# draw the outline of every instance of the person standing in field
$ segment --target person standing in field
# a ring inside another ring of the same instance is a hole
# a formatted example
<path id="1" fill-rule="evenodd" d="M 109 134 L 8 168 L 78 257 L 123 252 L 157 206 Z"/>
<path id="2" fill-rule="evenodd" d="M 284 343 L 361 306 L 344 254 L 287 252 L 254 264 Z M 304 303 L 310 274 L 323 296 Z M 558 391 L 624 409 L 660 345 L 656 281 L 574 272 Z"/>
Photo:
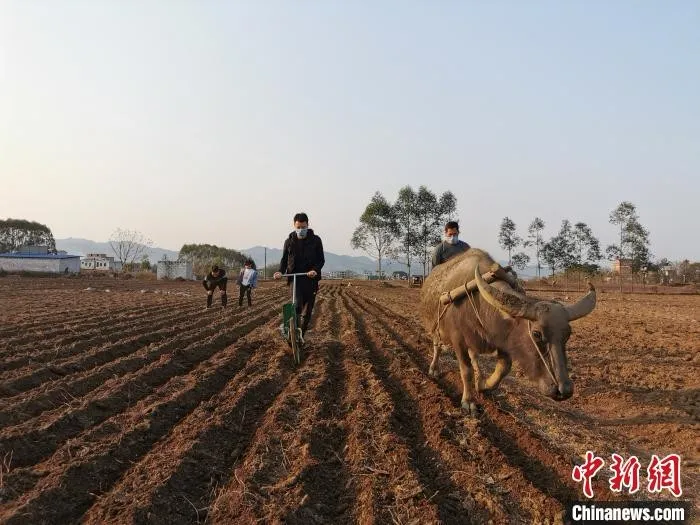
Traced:
<path id="1" fill-rule="evenodd" d="M 227 304 L 227 294 L 226 290 L 227 284 L 227 279 L 225 270 L 217 265 L 213 265 L 211 270 L 204 279 L 202 283 L 207 292 L 207 304 L 206 309 L 212 308 L 213 294 L 217 286 L 221 291 L 221 304 L 222 308 L 225 308 Z"/>
<path id="2" fill-rule="evenodd" d="M 445 262 L 456 255 L 465 251 L 470 248 L 469 244 L 459 239 L 459 224 L 455 221 L 450 221 L 445 224 L 443 241 L 434 248 L 432 259 L 432 269 Z"/>
<path id="3" fill-rule="evenodd" d="M 282 258 L 280 264 L 279 271 L 274 274 L 275 279 L 280 279 L 283 273 L 305 273 L 307 274 L 296 279 L 297 314 L 302 318 L 301 328 L 303 336 L 308 329 L 310 322 L 321 275 L 321 271 L 325 263 L 323 247 L 321 238 L 308 227 L 309 221 L 307 213 L 297 213 L 292 220 L 294 229 L 284 242 Z M 288 276 L 288 285 L 294 281 Z"/>
<path id="4" fill-rule="evenodd" d="M 257 279 L 258 273 L 252 260 L 250 259 L 245 261 L 244 267 L 240 272 L 238 276 L 237 282 L 239 286 L 239 307 L 243 306 L 244 295 L 247 297 L 248 306 L 252 306 L 252 301 L 251 292 L 257 285 Z"/>

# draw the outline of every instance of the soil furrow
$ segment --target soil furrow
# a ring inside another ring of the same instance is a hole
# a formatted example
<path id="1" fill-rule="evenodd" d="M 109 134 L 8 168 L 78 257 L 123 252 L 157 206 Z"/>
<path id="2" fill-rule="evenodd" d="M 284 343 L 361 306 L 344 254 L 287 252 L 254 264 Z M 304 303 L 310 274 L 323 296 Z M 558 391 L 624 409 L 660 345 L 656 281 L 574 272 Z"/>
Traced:
<path id="1" fill-rule="evenodd" d="M 172 377 L 185 375 L 198 364 L 267 321 L 271 314 L 267 313 L 245 324 L 224 331 L 203 341 L 175 351 L 170 355 L 161 356 L 162 363 L 158 363 L 133 377 L 120 381 L 106 393 L 104 397 L 92 396 L 91 400 L 85 399 L 81 407 L 68 413 L 48 426 L 27 431 L 18 427 L 7 429 L 14 432 L 9 435 L 7 430 L 0 433 L 0 454 L 12 452 L 13 464 L 19 467 L 33 464 L 52 454 L 61 443 L 79 434 L 89 428 L 122 411 L 133 403 L 143 398 Z"/>
<path id="2" fill-rule="evenodd" d="M 70 404 L 76 397 L 84 395 L 100 385 L 109 378 L 126 374 L 147 366 L 166 352 L 197 341 L 214 334 L 230 323 L 244 319 L 242 317 L 222 318 L 213 325 L 208 317 L 197 320 L 180 329 L 178 335 L 171 337 L 163 336 L 164 342 L 153 348 L 149 345 L 143 345 L 138 342 L 144 340 L 137 338 L 137 343 L 120 348 L 110 348 L 84 358 L 70 367 L 64 366 L 58 369 L 65 377 L 39 384 L 40 390 L 29 390 L 10 398 L 8 406 L 0 412 L 0 428 L 26 420 L 43 412 L 64 404 Z M 246 314 L 255 315 L 268 309 L 264 306 Z M 148 342 L 154 338 L 151 334 L 145 337 Z M 137 351 L 127 352 L 138 347 Z M 76 373 L 69 373 L 72 368 Z M 52 368 L 49 372 L 57 370 Z"/>
<path id="3" fill-rule="evenodd" d="M 339 352 L 340 342 L 331 338 L 337 334 L 338 321 L 332 314 L 336 305 L 329 305 L 328 295 L 320 292 L 318 305 L 311 328 L 315 338 L 323 337 L 323 341 L 307 344 L 305 360 L 293 379 L 271 408 L 255 435 L 249 451 L 235 467 L 235 478 L 222 490 L 212 505 L 211 522 L 238 523 L 259 520 L 270 522 L 282 520 L 286 523 L 347 522 L 353 502 L 352 492 L 347 489 L 349 475 L 345 462 L 340 458 L 345 444 L 345 430 L 342 418 L 330 419 L 339 414 L 344 390 L 344 372 Z"/>
<path id="4" fill-rule="evenodd" d="M 230 346 L 200 365 L 187 376 L 174 379 L 124 413 L 109 419 L 80 437 L 64 445 L 47 461 L 24 473 L 16 473 L 9 483 L 11 491 L 12 485 L 24 486 L 25 496 L 3 512 L 9 519 L 37 521 L 53 519 L 63 522 L 77 521 L 103 492 L 108 490 L 131 465 L 149 452 L 151 448 L 202 403 L 219 393 L 232 378 L 241 371 L 252 354 L 259 350 L 263 343 L 256 341 Z M 28 491 L 27 484 L 40 475 L 41 479 L 32 492 Z"/>

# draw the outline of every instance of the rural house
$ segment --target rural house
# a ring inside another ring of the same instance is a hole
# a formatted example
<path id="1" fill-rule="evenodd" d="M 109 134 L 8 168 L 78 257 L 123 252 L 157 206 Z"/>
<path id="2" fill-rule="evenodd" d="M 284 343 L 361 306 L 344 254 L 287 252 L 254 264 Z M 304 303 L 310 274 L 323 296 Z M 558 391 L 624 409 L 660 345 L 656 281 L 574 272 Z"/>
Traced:
<path id="1" fill-rule="evenodd" d="M 115 261 L 115 258 L 104 254 L 90 253 L 80 261 L 81 270 L 105 272 L 117 272 L 122 270 L 122 263 L 119 261 Z"/>
<path id="2" fill-rule="evenodd" d="M 12 252 L 0 254 L 0 270 L 11 273 L 20 272 L 50 273 L 61 274 L 76 274 L 80 272 L 80 256 L 76 255 L 69 255 L 64 251 L 56 253 L 49 253 L 48 247 L 42 246 L 24 246 Z"/>
<path id="3" fill-rule="evenodd" d="M 613 263 L 613 272 L 623 275 L 627 275 L 632 274 L 632 266 L 633 262 L 632 259 L 616 259 Z"/>

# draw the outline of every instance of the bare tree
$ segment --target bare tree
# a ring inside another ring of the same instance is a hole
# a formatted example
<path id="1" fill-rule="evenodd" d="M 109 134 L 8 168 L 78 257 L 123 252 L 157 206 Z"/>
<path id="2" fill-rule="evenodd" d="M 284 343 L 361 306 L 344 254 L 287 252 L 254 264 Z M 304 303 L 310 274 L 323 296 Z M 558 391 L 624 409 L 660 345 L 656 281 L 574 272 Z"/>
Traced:
<path id="1" fill-rule="evenodd" d="M 134 262 L 144 254 L 148 248 L 152 246 L 153 242 L 142 233 L 134 230 L 126 230 L 118 228 L 110 237 L 109 242 L 116 259 L 122 263 L 122 267 L 125 271 L 127 264 L 133 266 Z"/>

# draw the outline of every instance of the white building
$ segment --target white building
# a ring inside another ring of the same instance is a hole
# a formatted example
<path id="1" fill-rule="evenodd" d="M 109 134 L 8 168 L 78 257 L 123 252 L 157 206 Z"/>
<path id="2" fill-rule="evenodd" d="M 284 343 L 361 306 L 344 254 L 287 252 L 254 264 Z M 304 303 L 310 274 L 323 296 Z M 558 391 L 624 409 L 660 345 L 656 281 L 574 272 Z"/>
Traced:
<path id="1" fill-rule="evenodd" d="M 331 271 L 323 274 L 323 278 L 328 279 L 349 279 L 356 278 L 357 274 L 350 270 L 345 270 L 343 271 Z"/>
<path id="2" fill-rule="evenodd" d="M 42 253 L 6 253 L 0 255 L 0 270 L 11 273 L 20 272 L 52 273 L 61 274 L 76 274 L 80 272 L 80 256 L 76 255 Z"/>
<path id="3" fill-rule="evenodd" d="M 187 280 L 193 280 L 194 278 L 193 266 L 191 262 L 183 261 L 169 261 L 165 260 L 163 261 L 158 261 L 157 266 L 157 279 L 174 279 L 181 278 Z"/>
<path id="4" fill-rule="evenodd" d="M 98 254 L 92 253 L 81 259 L 80 264 L 80 269 L 91 271 L 89 270 L 108 272 L 117 272 L 122 270 L 122 263 L 119 261 L 115 261 L 115 258 L 104 254 Z"/>

